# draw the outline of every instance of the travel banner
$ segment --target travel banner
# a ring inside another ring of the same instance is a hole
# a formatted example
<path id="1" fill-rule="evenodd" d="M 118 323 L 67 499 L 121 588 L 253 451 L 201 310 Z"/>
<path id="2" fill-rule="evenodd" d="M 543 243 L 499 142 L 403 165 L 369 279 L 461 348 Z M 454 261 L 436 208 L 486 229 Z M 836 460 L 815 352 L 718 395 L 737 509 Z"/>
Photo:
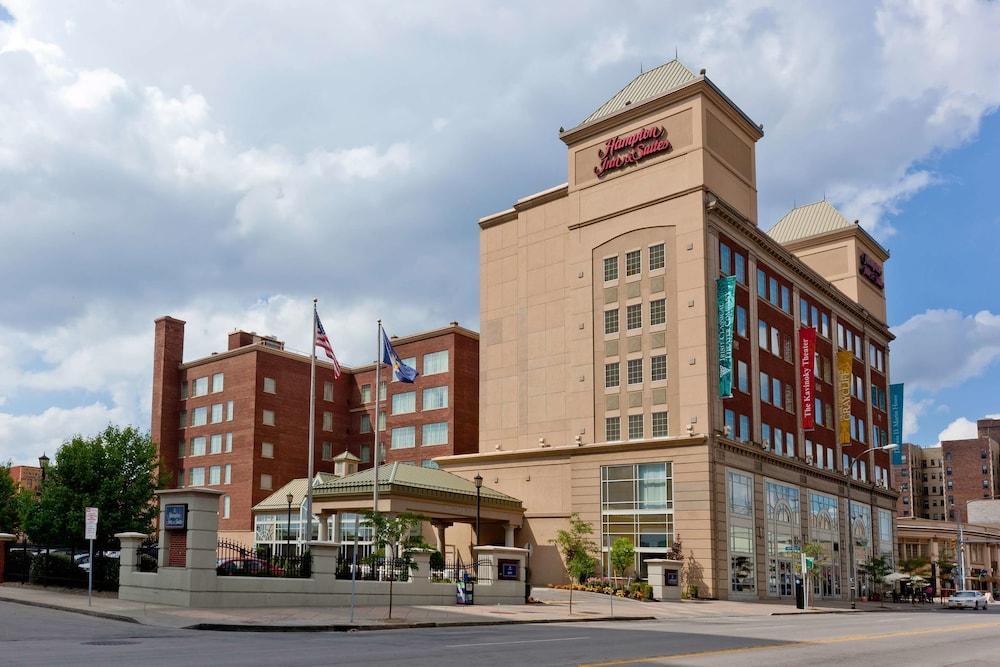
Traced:
<path id="1" fill-rule="evenodd" d="M 902 433 L 903 427 L 904 393 L 904 383 L 890 384 L 889 389 L 890 415 L 890 443 L 898 445 L 896 449 L 891 451 L 892 457 L 892 463 L 898 465 L 903 463 Z"/>
<path id="2" fill-rule="evenodd" d="M 815 426 L 815 381 L 814 370 L 816 335 L 816 328 L 804 327 L 799 329 L 800 379 L 801 417 L 803 430 L 812 430 Z"/>
<path id="3" fill-rule="evenodd" d="M 837 355 L 837 393 L 839 413 L 839 443 L 844 444 L 850 444 L 851 388 L 853 363 L 853 353 L 848 350 L 838 350 Z"/>
<path id="4" fill-rule="evenodd" d="M 719 397 L 724 398 L 731 398 L 733 381 L 733 336 L 735 305 L 735 275 L 717 279 L 718 340 L 719 362 Z"/>

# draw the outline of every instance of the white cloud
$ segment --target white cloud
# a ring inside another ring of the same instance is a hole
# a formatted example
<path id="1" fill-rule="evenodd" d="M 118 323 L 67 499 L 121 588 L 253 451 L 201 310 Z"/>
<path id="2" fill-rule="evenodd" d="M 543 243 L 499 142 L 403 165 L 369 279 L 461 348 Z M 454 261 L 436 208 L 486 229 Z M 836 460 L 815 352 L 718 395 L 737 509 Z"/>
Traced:
<path id="1" fill-rule="evenodd" d="M 891 328 L 897 337 L 893 347 L 893 376 L 913 388 L 934 391 L 955 386 L 969 379 L 983 375 L 1000 357 L 1000 316 L 984 310 L 972 315 L 964 315 L 955 309 L 941 310 L 932 309 L 912 317 L 902 324 Z"/>
<path id="2" fill-rule="evenodd" d="M 908 440 L 920 430 L 919 418 L 923 415 L 934 405 L 933 399 L 920 399 L 914 400 L 904 401 L 903 421 L 902 436 L 904 441 Z"/>
<path id="3" fill-rule="evenodd" d="M 609 32 L 602 31 L 593 42 L 590 47 L 585 60 L 587 69 L 593 71 L 608 65 L 620 62 L 631 52 L 628 46 L 628 31 L 624 28 L 620 27 Z"/>
<path id="4" fill-rule="evenodd" d="M 80 71 L 75 82 L 60 89 L 59 96 L 70 108 L 78 110 L 91 110 L 107 103 L 116 92 L 123 90 L 126 86 L 124 79 L 115 73 L 103 68 L 96 70 Z"/>
<path id="5" fill-rule="evenodd" d="M 946 428 L 938 434 L 938 444 L 943 441 L 950 440 L 956 440 L 976 438 L 978 434 L 976 423 L 964 417 L 960 417 L 948 424 Z"/>
<path id="6" fill-rule="evenodd" d="M 34 464 L 43 452 L 51 457 L 60 446 L 77 434 L 89 436 L 98 432 L 110 423 L 121 423 L 124 415 L 120 408 L 110 408 L 101 402 L 67 409 L 51 407 L 38 414 L 11 414 L 0 411 L 0 462 L 5 463 L 10 460 L 17 464 Z"/>

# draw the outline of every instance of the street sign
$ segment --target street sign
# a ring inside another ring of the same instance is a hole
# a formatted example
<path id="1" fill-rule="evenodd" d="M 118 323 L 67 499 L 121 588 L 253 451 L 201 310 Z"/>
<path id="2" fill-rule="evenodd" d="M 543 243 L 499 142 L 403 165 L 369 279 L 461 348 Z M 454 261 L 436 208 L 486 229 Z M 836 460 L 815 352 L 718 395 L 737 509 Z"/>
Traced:
<path id="1" fill-rule="evenodd" d="M 787 552 L 797 553 L 801 551 L 801 550 L 800 546 L 796 545 L 785 545 L 784 547 L 784 551 Z"/>
<path id="2" fill-rule="evenodd" d="M 98 508 L 92 507 L 87 507 L 85 510 L 85 540 L 92 540 L 96 539 L 96 535 L 98 520 Z"/>

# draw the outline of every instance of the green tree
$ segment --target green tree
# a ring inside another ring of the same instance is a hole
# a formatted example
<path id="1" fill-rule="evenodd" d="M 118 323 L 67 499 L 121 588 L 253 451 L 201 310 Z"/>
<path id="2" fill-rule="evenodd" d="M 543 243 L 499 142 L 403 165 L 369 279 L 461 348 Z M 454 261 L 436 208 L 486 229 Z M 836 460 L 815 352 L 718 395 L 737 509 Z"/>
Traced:
<path id="1" fill-rule="evenodd" d="M 634 557 L 635 551 L 631 540 L 625 537 L 619 537 L 612 543 L 609 556 L 613 573 L 620 578 L 624 578 L 629 568 L 634 567 Z"/>
<path id="2" fill-rule="evenodd" d="M 808 567 L 806 572 L 804 573 L 803 582 L 806 592 L 806 599 L 810 597 L 809 591 L 815 590 L 815 578 L 820 568 L 827 563 L 827 553 L 822 543 L 816 542 L 812 542 L 804 544 L 801 551 L 807 558 L 812 560 L 812 565 Z M 801 567 L 801 563 L 797 567 Z"/>
<path id="3" fill-rule="evenodd" d="M 115 545 L 114 533 L 127 531 L 149 533 L 157 510 L 153 500 L 158 483 L 155 446 L 150 437 L 134 428 L 109 425 L 102 433 L 90 438 L 76 436 L 58 450 L 54 463 L 48 467 L 40 499 L 29 509 L 25 529 L 34 542 L 84 547 L 85 507 L 96 507 L 100 511 L 95 549 L 109 549 Z"/>
<path id="4" fill-rule="evenodd" d="M 892 573 L 893 569 L 888 558 L 881 555 L 873 555 L 868 557 L 862 566 L 863 572 L 872 580 L 875 587 L 879 594 L 880 606 L 884 606 L 884 597 L 883 593 L 884 583 L 884 578 Z"/>
<path id="5" fill-rule="evenodd" d="M 17 533 L 20 528 L 19 503 L 18 490 L 10 473 L 10 463 L 6 465 L 0 465 L 0 532 Z"/>
<path id="6" fill-rule="evenodd" d="M 569 612 L 572 613 L 572 600 L 573 586 L 581 582 L 584 577 L 593 574 L 597 564 L 596 554 L 597 548 L 591 536 L 594 532 L 591 524 L 581 519 L 577 513 L 573 513 L 570 518 L 570 530 L 560 529 L 554 539 L 549 541 L 557 547 L 564 560 L 570 580 L 570 589 Z"/>
<path id="7" fill-rule="evenodd" d="M 365 522 L 372 528 L 373 551 L 367 560 L 372 567 L 377 567 L 379 559 L 392 559 L 408 573 L 417 567 L 413 557 L 417 550 L 429 549 L 429 546 L 420 534 L 414 532 L 427 517 L 418 514 L 406 512 L 391 515 L 373 511 L 368 511 L 363 514 Z M 388 618 L 392 618 L 394 572 L 389 577 L 389 599 Z"/>

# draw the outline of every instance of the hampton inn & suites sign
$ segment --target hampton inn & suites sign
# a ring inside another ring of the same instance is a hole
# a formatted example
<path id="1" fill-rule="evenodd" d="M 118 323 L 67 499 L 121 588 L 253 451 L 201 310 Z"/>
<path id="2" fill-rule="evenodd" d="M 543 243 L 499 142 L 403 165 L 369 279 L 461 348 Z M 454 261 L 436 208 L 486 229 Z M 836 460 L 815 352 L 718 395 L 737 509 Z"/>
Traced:
<path id="1" fill-rule="evenodd" d="M 594 167 L 594 172 L 598 178 L 602 178 L 605 174 L 639 162 L 648 157 L 669 151 L 672 147 L 666 136 L 666 132 L 662 126 L 654 126 L 644 128 L 628 134 L 616 136 L 606 141 L 598 151 L 599 165 Z"/>

